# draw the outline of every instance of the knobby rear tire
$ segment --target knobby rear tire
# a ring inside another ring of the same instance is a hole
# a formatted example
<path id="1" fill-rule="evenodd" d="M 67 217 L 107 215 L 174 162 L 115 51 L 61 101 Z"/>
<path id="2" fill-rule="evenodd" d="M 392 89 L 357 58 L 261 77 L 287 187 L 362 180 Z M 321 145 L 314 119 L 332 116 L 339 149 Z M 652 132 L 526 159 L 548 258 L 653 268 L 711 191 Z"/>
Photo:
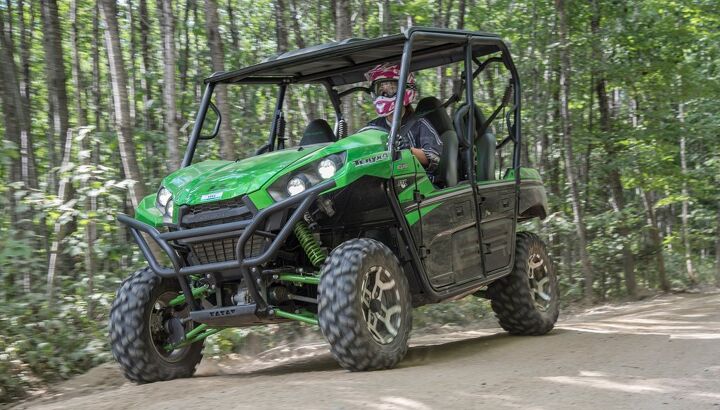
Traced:
<path id="1" fill-rule="evenodd" d="M 553 263 L 549 257 L 544 243 L 537 235 L 527 232 L 517 233 L 514 269 L 510 274 L 494 282 L 488 287 L 487 294 L 500 325 L 503 329 L 514 335 L 543 335 L 553 329 L 559 314 L 559 296 L 557 279 Z M 550 299 L 544 309 L 537 305 L 530 279 L 530 257 L 534 255 L 542 259 L 548 279 L 548 290 Z"/>

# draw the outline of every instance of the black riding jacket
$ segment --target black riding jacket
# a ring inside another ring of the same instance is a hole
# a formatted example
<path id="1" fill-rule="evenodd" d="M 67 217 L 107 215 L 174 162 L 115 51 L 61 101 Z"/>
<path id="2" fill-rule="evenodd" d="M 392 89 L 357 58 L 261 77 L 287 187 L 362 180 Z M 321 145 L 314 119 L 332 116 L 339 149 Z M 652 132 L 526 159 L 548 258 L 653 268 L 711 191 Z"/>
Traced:
<path id="1" fill-rule="evenodd" d="M 401 135 L 401 141 L 399 142 L 398 149 L 420 148 L 428 159 L 428 164 L 425 168 L 432 181 L 435 179 L 442 150 L 442 142 L 437 132 L 428 120 L 424 118 L 418 118 L 407 130 L 402 130 L 404 135 Z M 390 131 L 390 125 L 385 117 L 378 117 L 369 122 L 368 125 L 384 128 Z M 413 120 L 416 114 L 408 110 L 404 115 L 402 120 L 401 127 Z"/>

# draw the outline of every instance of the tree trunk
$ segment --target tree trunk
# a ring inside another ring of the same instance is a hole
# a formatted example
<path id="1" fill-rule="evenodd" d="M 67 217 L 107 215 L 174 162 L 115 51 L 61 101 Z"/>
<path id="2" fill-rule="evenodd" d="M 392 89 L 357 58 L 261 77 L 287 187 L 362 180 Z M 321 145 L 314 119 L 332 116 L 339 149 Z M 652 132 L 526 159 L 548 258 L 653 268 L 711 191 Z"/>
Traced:
<path id="1" fill-rule="evenodd" d="M 390 0 L 383 0 L 378 3 L 380 11 L 381 35 L 386 35 L 393 34 L 392 24 L 391 9 L 391 5 Z"/>
<path id="2" fill-rule="evenodd" d="M 292 14 L 293 15 L 292 22 L 294 36 L 297 47 L 301 49 L 306 47 L 306 45 L 299 22 L 301 17 L 298 9 L 297 0 L 291 0 Z"/>
<path id="3" fill-rule="evenodd" d="M 335 2 L 335 13 L 334 17 L 335 25 L 335 39 L 339 41 L 353 37 L 352 36 L 352 25 L 351 18 L 352 14 L 350 0 L 340 0 Z M 353 114 L 351 99 L 346 96 L 341 102 L 343 117 L 351 129 L 358 129 L 354 124 L 355 117 Z"/>
<path id="4" fill-rule="evenodd" d="M 277 52 L 282 53 L 287 52 L 289 48 L 288 31 L 286 22 L 285 11 L 287 7 L 284 0 L 277 0 L 274 2 L 275 6 L 274 10 L 275 18 L 276 37 L 277 45 Z"/>
<path id="5" fill-rule="evenodd" d="M 147 130 L 155 130 L 155 125 L 153 115 L 150 106 L 153 99 L 153 93 L 151 83 L 148 79 L 152 70 L 150 45 L 149 40 L 150 30 L 149 15 L 147 5 L 147 0 L 139 0 L 140 48 L 141 46 L 141 62 L 140 69 L 141 73 L 140 80 L 141 86 L 143 90 L 143 111 L 144 125 Z"/>
<path id="6" fill-rule="evenodd" d="M 601 48 L 600 35 L 600 25 L 601 13 L 599 0 L 592 0 L 593 13 L 591 20 L 591 29 L 593 36 L 593 58 L 601 69 L 594 70 L 594 76 L 596 80 L 595 89 L 598 99 L 598 105 L 600 116 L 600 129 L 604 135 L 601 137 L 608 158 L 616 158 L 618 151 L 612 132 L 612 120 L 610 116 L 609 99 L 606 90 L 606 79 L 603 71 L 605 57 Z M 606 176 L 610 191 L 614 210 L 620 221 L 619 233 L 622 238 L 622 254 L 625 283 L 628 294 L 633 298 L 637 298 L 637 286 L 635 272 L 635 260 L 628 240 L 631 233 L 625 213 L 625 198 L 621 180 L 620 170 L 613 166 Z"/>
<path id="7" fill-rule="evenodd" d="M 718 207 L 716 217 L 716 227 L 715 250 L 715 283 L 717 287 L 720 287 L 720 201 L 717 203 Z"/>
<path id="8" fill-rule="evenodd" d="M 131 124 L 134 128 L 136 126 L 137 110 L 137 101 L 135 97 L 136 93 L 136 83 L 137 83 L 135 63 L 137 54 L 136 49 L 137 48 L 135 30 L 135 21 L 133 4 L 133 0 L 127 0 L 127 18 L 129 25 L 130 58 L 128 62 L 129 74 L 128 89 L 130 101 L 129 100 L 129 105 Z"/>
<path id="9" fill-rule="evenodd" d="M 341 40 L 353 37 L 352 36 L 352 23 L 351 19 L 352 15 L 351 4 L 350 0 L 336 0 L 335 17 L 335 36 L 336 40 Z"/>
<path id="10" fill-rule="evenodd" d="M 61 168 L 70 161 L 63 161 L 69 154 L 70 149 L 66 146 L 71 142 L 71 133 L 69 133 L 69 117 L 65 69 L 61 39 L 62 33 L 60 27 L 56 0 L 42 0 L 41 5 L 41 15 L 43 26 L 43 40 L 50 112 L 50 118 L 52 122 L 50 138 L 57 138 L 60 142 L 60 152 L 62 156 Z M 62 256 L 60 247 L 65 239 L 75 228 L 74 223 L 57 221 L 55 225 L 55 235 L 48 266 L 48 297 L 52 301 L 54 282 L 54 272 L 58 267 L 62 269 L 69 268 L 70 260 Z M 64 178 L 58 178 L 57 191 L 58 197 L 64 206 L 73 196 L 73 186 Z"/>
<path id="11" fill-rule="evenodd" d="M 82 99 L 82 91 L 84 88 L 80 68 L 80 62 L 78 46 L 78 36 L 77 11 L 77 0 L 72 0 L 70 8 L 71 8 L 70 16 L 71 24 L 71 45 L 72 65 L 71 69 L 74 92 L 75 108 L 77 119 L 77 126 L 86 126 L 86 118 L 85 105 Z"/>
<path id="12" fill-rule="evenodd" d="M 649 233 L 652 245 L 656 253 L 656 259 L 658 279 L 661 289 L 667 293 L 670 289 L 670 285 L 667 278 L 664 261 L 662 239 L 660 230 L 654 208 L 654 202 L 647 191 L 641 190 L 642 199 L 646 214 L 647 223 L 650 229 Z"/>
<path id="13" fill-rule="evenodd" d="M 51 134 L 49 148 L 52 152 L 51 161 L 51 166 L 56 165 L 55 140 L 60 140 L 60 153 L 64 152 L 65 137 L 69 126 L 69 120 L 65 68 L 61 41 L 62 35 L 59 20 L 56 0 L 41 0 L 41 16 L 43 28 L 43 43 L 45 55 L 45 71 L 48 87 L 49 114 Z M 54 191 L 54 186 L 50 188 Z"/>
<path id="14" fill-rule="evenodd" d="M 579 191 L 574 166 L 574 159 L 571 135 L 572 129 L 569 109 L 570 87 L 570 62 L 567 37 L 567 18 L 564 0 L 554 0 L 559 19 L 560 61 L 560 115 L 562 126 L 562 135 L 565 154 L 565 168 L 570 191 L 575 225 L 578 238 L 578 243 L 584 277 L 584 299 L 587 304 L 593 301 L 593 274 L 587 249 L 586 230 L 583 217 Z"/>
<path id="15" fill-rule="evenodd" d="M 689 234 L 689 195 L 687 181 L 687 175 L 688 171 L 686 153 L 686 142 L 685 133 L 683 129 L 680 139 L 680 153 L 682 180 L 682 189 L 681 194 L 683 198 L 682 202 L 681 219 L 682 227 L 681 232 L 684 250 L 686 270 L 687 276 L 691 286 L 697 285 L 698 281 L 697 274 L 694 269 L 691 256 L 692 256 Z M 684 104 L 680 103 L 678 109 L 678 118 L 684 130 Z"/>
<path id="16" fill-rule="evenodd" d="M 20 170 L 22 179 L 26 186 L 30 188 L 37 189 L 39 185 L 37 174 L 37 168 L 34 145 L 32 135 L 30 97 L 31 93 L 30 82 L 30 50 L 32 43 L 33 32 L 32 27 L 35 17 L 32 11 L 33 6 L 31 3 L 31 29 L 27 30 L 25 26 L 24 18 L 24 4 L 23 0 L 18 0 L 18 29 L 20 33 L 20 51 L 21 73 L 19 80 L 19 89 L 20 99 L 22 106 L 22 112 L 19 118 L 20 122 Z"/>
<path id="17" fill-rule="evenodd" d="M 54 239 L 50 251 L 47 276 L 47 296 L 48 302 L 52 303 L 54 296 L 54 290 L 58 269 L 70 268 L 68 262 L 61 257 L 62 244 L 69 231 L 69 222 L 64 222 L 61 216 L 54 224 Z M 72 185 L 69 177 L 61 177 L 58 186 L 58 197 L 60 200 L 59 210 L 63 212 L 67 212 L 66 206 L 70 200 L 71 196 Z M 61 162 L 61 170 L 69 165 L 71 159 L 72 145 L 74 134 L 73 130 L 69 128 L 63 145 L 65 149 Z"/>
<path id="18" fill-rule="evenodd" d="M 174 21 L 172 4 L 172 0 L 158 0 L 158 12 L 160 15 L 164 67 L 163 74 L 163 87 L 164 117 L 168 156 L 167 159 L 168 171 L 172 172 L 180 168 L 180 160 L 176 102 L 175 60 Z"/>
<path id="19" fill-rule="evenodd" d="M 130 189 L 130 197 L 133 207 L 138 207 L 139 201 L 144 198 L 146 191 L 145 185 L 140 173 L 135 153 L 135 147 L 133 143 L 131 120 L 129 114 L 129 105 L 127 91 L 127 77 L 120 46 L 120 39 L 116 11 L 116 4 L 114 0 L 102 0 L 100 9 L 105 25 L 104 34 L 109 63 L 115 116 L 115 126 L 118 138 L 120 157 L 125 175 L 125 177 L 134 181 Z"/>
<path id="20" fill-rule="evenodd" d="M 235 20 L 234 10 L 232 6 L 233 0 L 228 0 L 226 9 L 228 14 L 229 27 L 231 35 L 233 47 L 234 50 L 240 50 L 239 32 Z M 186 17 L 187 15 L 187 6 L 186 8 Z M 187 25 L 187 19 L 186 22 Z"/>
<path id="21" fill-rule="evenodd" d="M 190 27 L 188 23 L 190 11 L 192 6 L 193 0 L 186 0 L 184 11 L 183 23 L 182 27 L 184 28 L 183 37 L 183 43 L 179 61 L 180 79 L 181 101 L 180 108 L 181 106 L 181 123 L 186 122 L 185 107 L 189 104 L 186 104 L 187 84 L 189 67 L 190 31 Z M 229 18 L 233 19 L 230 6 L 233 0 L 228 0 L 228 12 L 231 14 Z M 239 42 L 238 45 L 233 46 L 239 48 Z"/>
<path id="22" fill-rule="evenodd" d="M 235 149 L 234 137 L 231 126 L 231 119 L 227 94 L 227 89 L 225 85 L 218 85 L 215 89 L 215 98 L 217 105 L 222 117 L 220 132 L 221 150 L 221 157 L 226 160 L 233 160 L 237 157 Z M 220 72 L 224 71 L 224 50 L 219 31 L 219 19 L 215 0 L 205 0 L 206 17 L 206 27 L 212 62 L 212 67 L 214 72 Z"/>

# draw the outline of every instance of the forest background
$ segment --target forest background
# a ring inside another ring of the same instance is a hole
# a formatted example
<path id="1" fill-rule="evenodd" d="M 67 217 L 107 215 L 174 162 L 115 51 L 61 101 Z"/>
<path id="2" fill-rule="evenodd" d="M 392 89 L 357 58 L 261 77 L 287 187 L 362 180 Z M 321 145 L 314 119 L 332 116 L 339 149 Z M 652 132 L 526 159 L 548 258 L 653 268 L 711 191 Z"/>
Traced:
<path id="1" fill-rule="evenodd" d="M 613 298 L 638 298 L 653 293 L 720 283 L 720 77 L 720 11 L 715 0 L 554 0 L 410 0 L 396 1 L 340 0 L 121 0 L 4 0 L 0 6 L 0 100 L 2 104 L 0 162 L 0 402 L 20 397 L 31 389 L 82 371 L 110 359 L 106 335 L 108 307 L 120 282 L 144 262 L 126 230 L 115 221 L 116 212 L 132 213 L 136 200 L 157 189 L 160 179 L 178 166 L 197 106 L 203 79 L 211 73 L 250 65 L 279 52 L 352 37 L 373 37 L 396 33 L 411 25 L 459 28 L 499 33 L 508 41 L 523 83 L 524 162 L 540 170 L 550 196 L 552 215 L 541 225 L 531 225 L 547 239 L 560 274 L 563 300 L 591 303 Z M 218 142 L 208 150 L 230 160 L 249 155 L 265 140 L 272 112 L 273 89 L 219 92 L 217 99 L 221 112 L 229 112 Z M 289 94 L 288 133 L 296 136 L 326 102 L 320 93 L 302 92 Z M 478 298 L 460 304 L 423 310 L 417 318 L 423 323 L 471 318 L 485 309 Z M 249 330 L 227 330 L 215 337 L 207 348 L 215 355 L 239 349 Z M 453 70 L 437 70 L 433 94 L 447 98 L 452 88 Z M 347 103 L 356 108 L 369 103 L 361 99 Z"/>

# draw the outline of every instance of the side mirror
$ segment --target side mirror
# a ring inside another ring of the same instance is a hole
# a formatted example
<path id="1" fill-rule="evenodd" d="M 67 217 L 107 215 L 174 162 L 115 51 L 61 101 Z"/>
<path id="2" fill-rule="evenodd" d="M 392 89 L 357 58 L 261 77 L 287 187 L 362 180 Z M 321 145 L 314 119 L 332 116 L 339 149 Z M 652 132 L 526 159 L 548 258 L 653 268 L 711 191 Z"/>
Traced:
<path id="1" fill-rule="evenodd" d="M 214 103 L 210 102 L 209 107 L 216 116 L 217 118 L 214 127 L 212 131 L 209 135 L 205 135 L 201 134 L 198 138 L 202 140 L 209 140 L 214 138 L 218 135 L 222 118 L 220 113 L 218 109 Z M 207 121 L 207 116 L 206 119 Z"/>

